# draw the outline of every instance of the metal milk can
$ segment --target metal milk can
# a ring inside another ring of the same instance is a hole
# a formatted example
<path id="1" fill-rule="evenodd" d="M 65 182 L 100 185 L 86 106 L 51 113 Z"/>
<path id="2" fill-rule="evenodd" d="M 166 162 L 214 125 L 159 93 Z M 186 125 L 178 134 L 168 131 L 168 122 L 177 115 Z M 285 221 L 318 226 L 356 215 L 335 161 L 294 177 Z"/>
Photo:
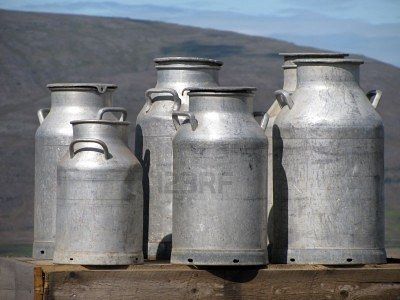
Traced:
<path id="1" fill-rule="evenodd" d="M 142 244 L 143 208 L 142 179 L 142 166 L 128 147 L 129 123 L 124 121 L 110 121 L 101 119 L 105 110 L 118 110 L 112 107 L 99 111 L 98 120 L 82 120 L 72 121 L 74 135 L 68 151 L 60 161 L 58 165 L 57 224 L 54 257 L 54 263 L 93 265 L 125 265 L 143 262 Z M 122 113 L 126 116 L 126 110 L 119 108 Z"/>
<path id="2" fill-rule="evenodd" d="M 248 109 L 248 102 L 252 101 L 255 88 L 241 87 L 216 87 L 214 88 L 192 88 L 189 93 L 190 100 L 188 112 L 173 112 L 173 118 L 178 129 L 173 141 L 173 182 L 174 186 L 173 201 L 173 243 L 171 262 L 177 264 L 214 265 L 262 265 L 267 263 L 266 247 L 263 237 L 266 222 L 267 182 L 267 140 L 265 134 Z M 188 118 L 182 122 L 178 118 L 183 116 Z"/>
<path id="3" fill-rule="evenodd" d="M 287 91 L 281 90 L 276 92 L 277 98 L 284 107 L 277 117 L 273 128 L 274 216 L 274 228 L 275 232 L 272 252 L 273 262 L 301 264 L 350 264 L 383 263 L 387 261 L 384 246 L 384 200 L 383 195 L 384 173 L 384 131 L 382 121 L 375 109 L 381 95 L 381 91 L 372 91 L 366 96 L 359 86 L 359 67 L 364 61 L 353 59 L 300 59 L 293 62 L 297 65 L 297 87 L 291 96 Z"/>
<path id="4" fill-rule="evenodd" d="M 118 86 L 111 84 L 89 83 L 57 83 L 47 85 L 51 92 L 51 109 L 39 109 L 38 114 L 40 125 L 36 132 L 35 139 L 35 190 L 34 213 L 34 233 L 33 258 L 40 259 L 52 259 L 53 255 L 56 224 L 55 216 L 56 214 L 56 169 L 57 163 L 63 154 L 67 152 L 70 143 L 72 139 L 72 128 L 70 121 L 77 119 L 93 118 L 97 115 L 99 108 L 112 105 L 112 93 Z"/>
<path id="5" fill-rule="evenodd" d="M 155 87 L 146 91 L 146 103 L 136 119 L 135 153 L 141 162 L 144 170 L 143 184 L 144 194 L 144 252 L 148 259 L 169 259 L 171 251 L 172 213 L 172 138 L 176 132 L 172 120 L 172 111 L 181 109 L 188 110 L 188 96 L 184 89 L 188 87 L 209 87 L 218 86 L 218 72 L 223 62 L 210 59 L 185 57 L 169 57 L 155 59 L 157 72 L 157 83 Z"/>
<path id="6" fill-rule="evenodd" d="M 272 130 L 276 116 L 278 115 L 281 110 L 278 101 L 275 100 L 267 112 L 260 125 L 267 130 L 265 130 L 268 140 L 268 212 L 268 237 L 269 249 L 273 241 L 273 213 L 270 212 L 273 208 L 273 161 L 272 163 L 273 155 L 273 149 Z M 283 89 L 291 94 L 295 91 L 297 83 L 297 66 L 292 62 L 296 59 L 323 58 L 343 58 L 349 55 L 348 54 L 342 53 L 279 53 L 280 56 L 283 56 L 284 62 L 282 66 L 283 72 Z"/>

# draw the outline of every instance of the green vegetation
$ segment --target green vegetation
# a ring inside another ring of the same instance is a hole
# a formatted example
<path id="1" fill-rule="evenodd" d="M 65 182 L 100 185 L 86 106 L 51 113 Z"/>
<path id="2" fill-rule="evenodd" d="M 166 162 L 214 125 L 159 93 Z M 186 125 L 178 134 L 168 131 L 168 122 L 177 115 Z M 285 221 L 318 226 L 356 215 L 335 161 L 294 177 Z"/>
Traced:
<path id="1" fill-rule="evenodd" d="M 385 213 L 386 223 L 386 245 L 387 247 L 391 247 L 400 248 L 400 210 L 396 210 L 396 209 L 389 210 L 387 209 Z"/>
<path id="2" fill-rule="evenodd" d="M 25 257 L 30 257 L 32 254 L 32 244 L 0 244 L 0 256 Z"/>

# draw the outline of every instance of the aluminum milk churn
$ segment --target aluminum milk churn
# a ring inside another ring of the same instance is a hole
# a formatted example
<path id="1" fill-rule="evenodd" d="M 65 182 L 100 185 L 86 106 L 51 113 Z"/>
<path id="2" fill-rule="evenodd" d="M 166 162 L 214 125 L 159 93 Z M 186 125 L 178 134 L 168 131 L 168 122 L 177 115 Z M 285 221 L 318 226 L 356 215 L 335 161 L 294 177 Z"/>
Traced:
<path id="1" fill-rule="evenodd" d="M 174 188 L 173 211 L 173 243 L 171 262 L 177 264 L 214 265 L 262 265 L 267 263 L 266 249 L 263 237 L 266 219 L 267 185 L 267 140 L 265 134 L 248 109 L 248 101 L 252 101 L 255 88 L 241 87 L 190 88 L 189 112 L 173 112 L 174 121 L 178 129 L 173 141 L 173 172 Z M 182 123 L 178 117 L 188 117 Z"/>
<path id="2" fill-rule="evenodd" d="M 58 164 L 57 225 L 54 258 L 54 263 L 93 265 L 124 265 L 143 262 L 142 250 L 143 200 L 141 183 L 142 179 L 142 169 L 140 163 L 128 147 L 129 123 L 124 121 L 110 121 L 101 119 L 104 112 L 114 108 L 105 108 L 99 112 L 98 120 L 82 120 L 72 121 L 74 135 L 68 151 Z M 126 115 L 126 111 L 119 109 Z"/>
<path id="3" fill-rule="evenodd" d="M 135 154 L 141 161 L 144 171 L 143 183 L 145 199 L 144 220 L 144 252 L 148 259 L 169 259 L 171 251 L 172 213 L 172 138 L 176 132 L 172 120 L 172 110 L 188 109 L 188 97 L 185 88 L 201 86 L 208 87 L 218 86 L 218 72 L 223 62 L 210 59 L 182 57 L 155 58 L 157 73 L 157 83 L 155 87 L 146 91 L 146 102 L 136 120 Z"/>
<path id="4" fill-rule="evenodd" d="M 37 259 L 52 259 L 53 255 L 56 224 L 56 169 L 57 163 L 63 154 L 67 152 L 70 143 L 72 139 L 72 128 L 70 121 L 77 119 L 94 118 L 97 114 L 99 109 L 106 106 L 111 106 L 112 102 L 112 93 L 118 86 L 110 84 L 86 83 L 57 83 L 47 85 L 51 92 L 51 109 L 39 109 L 38 114 L 40 125 L 35 136 L 35 190 L 34 213 L 34 234 L 33 257 Z"/>
<path id="5" fill-rule="evenodd" d="M 273 155 L 273 149 L 272 130 L 274 123 L 276 117 L 281 110 L 279 103 L 275 100 L 274 102 L 268 110 L 267 113 L 262 121 L 261 126 L 266 129 L 266 133 L 268 140 L 268 240 L 270 247 L 273 242 L 273 213 L 270 212 L 273 208 L 273 161 L 272 163 Z M 282 66 L 283 72 L 283 89 L 291 94 L 295 91 L 297 83 L 297 66 L 292 62 L 296 59 L 321 58 L 343 58 L 349 55 L 348 54 L 340 53 L 279 53 L 280 56 L 283 56 L 284 62 Z M 265 121 L 269 118 L 268 122 Z"/>
<path id="6" fill-rule="evenodd" d="M 274 226 L 275 232 L 272 253 L 274 262 L 325 264 L 349 264 L 384 263 L 386 259 L 384 244 L 384 201 L 383 194 L 384 172 L 384 131 L 382 121 L 375 108 L 379 101 L 381 91 L 372 91 L 366 96 L 359 86 L 359 67 L 364 61 L 353 59 L 302 59 L 293 61 L 297 64 L 297 87 L 292 95 L 283 90 L 276 92 L 277 98 L 284 107 L 277 117 L 273 128 L 274 150 Z"/>

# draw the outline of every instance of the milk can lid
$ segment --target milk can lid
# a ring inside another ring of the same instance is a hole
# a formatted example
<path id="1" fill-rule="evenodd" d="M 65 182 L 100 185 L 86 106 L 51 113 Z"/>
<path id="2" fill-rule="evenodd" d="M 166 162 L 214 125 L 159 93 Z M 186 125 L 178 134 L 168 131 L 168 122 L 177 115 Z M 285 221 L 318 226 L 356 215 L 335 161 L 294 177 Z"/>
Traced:
<path id="1" fill-rule="evenodd" d="M 184 90 L 190 91 L 189 92 L 189 94 L 194 93 L 208 92 L 217 93 L 246 93 L 251 94 L 253 93 L 258 89 L 254 87 L 242 86 L 231 86 L 233 87 L 225 86 L 220 86 L 218 87 L 201 87 L 185 88 Z"/>
<path id="2" fill-rule="evenodd" d="M 87 124 L 89 123 L 94 124 L 98 124 L 115 125 L 130 125 L 130 122 L 126 121 L 118 121 L 104 120 L 88 119 L 84 119 L 82 120 L 76 120 L 70 121 L 70 124 L 74 125 L 79 124 Z"/>
<path id="3" fill-rule="evenodd" d="M 67 89 L 67 90 L 71 89 L 71 90 L 79 88 L 88 89 L 95 89 L 100 93 L 104 93 L 109 89 L 116 89 L 117 85 L 113 84 L 101 83 L 51 83 L 53 84 L 48 84 L 47 87 L 51 90 L 60 90 Z"/>
<path id="4" fill-rule="evenodd" d="M 322 52 L 302 52 L 304 53 L 299 52 L 295 52 L 291 53 L 289 52 L 285 52 L 283 53 L 279 53 L 280 56 L 284 56 L 285 59 L 308 58 L 341 58 L 349 56 L 350 55 L 346 53 L 342 53 Z"/>
<path id="5" fill-rule="evenodd" d="M 164 57 L 160 58 L 155 58 L 154 61 L 156 63 L 180 63 L 184 62 L 191 63 L 202 63 L 210 65 L 222 66 L 224 62 L 217 60 L 208 58 L 194 57 Z"/>
<path id="6" fill-rule="evenodd" d="M 357 64 L 359 65 L 364 63 L 364 61 L 360 59 L 344 58 L 315 58 L 313 59 L 297 59 L 293 61 L 296 65 L 299 64 L 316 64 L 314 63 L 321 64 L 339 64 L 343 63 L 350 64 Z"/>

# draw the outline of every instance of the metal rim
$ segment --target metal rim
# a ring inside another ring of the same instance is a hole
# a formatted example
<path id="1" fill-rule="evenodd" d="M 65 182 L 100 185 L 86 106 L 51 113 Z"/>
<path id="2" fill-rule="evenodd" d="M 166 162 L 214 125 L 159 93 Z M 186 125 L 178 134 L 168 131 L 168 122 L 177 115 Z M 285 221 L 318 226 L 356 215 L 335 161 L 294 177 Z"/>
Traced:
<path id="1" fill-rule="evenodd" d="M 282 56 L 286 59 L 291 58 L 299 58 L 297 59 L 304 58 L 343 58 L 349 56 L 349 54 L 347 53 L 336 53 L 328 52 L 330 53 L 324 52 L 308 52 L 302 53 L 298 52 L 294 52 L 292 53 L 289 52 L 285 53 L 279 53 L 278 55 Z"/>
<path id="2" fill-rule="evenodd" d="M 214 66 L 222 66 L 224 62 L 217 60 L 208 58 L 192 57 L 165 57 L 161 58 L 155 58 L 154 61 L 156 64 L 160 64 L 185 63 L 205 64 L 209 65 Z"/>
<path id="3" fill-rule="evenodd" d="M 296 64 L 296 65 L 303 64 L 303 65 L 308 64 L 313 64 L 317 63 L 324 64 L 339 64 L 343 63 L 348 64 L 355 64 L 359 65 L 364 63 L 364 61 L 360 59 L 336 58 L 315 58 L 313 59 L 297 59 L 292 62 Z"/>
<path id="4" fill-rule="evenodd" d="M 69 123 L 73 125 L 82 124 L 97 124 L 114 125 L 123 125 L 125 126 L 130 125 L 130 122 L 124 121 L 118 121 L 100 120 L 94 120 L 90 119 L 92 120 L 74 120 Z"/>
<path id="5" fill-rule="evenodd" d="M 199 93 L 238 93 L 253 94 L 257 89 L 258 88 L 245 86 L 241 87 L 239 86 L 237 87 L 199 87 L 187 88 L 184 90 L 188 90 L 188 94 Z"/>
<path id="6" fill-rule="evenodd" d="M 50 84 L 47 84 L 47 88 L 51 90 L 65 90 L 86 89 L 94 89 L 101 93 L 103 93 L 107 91 L 108 90 L 113 90 L 117 88 L 117 85 L 113 84 L 101 83 L 54 83 Z"/>

